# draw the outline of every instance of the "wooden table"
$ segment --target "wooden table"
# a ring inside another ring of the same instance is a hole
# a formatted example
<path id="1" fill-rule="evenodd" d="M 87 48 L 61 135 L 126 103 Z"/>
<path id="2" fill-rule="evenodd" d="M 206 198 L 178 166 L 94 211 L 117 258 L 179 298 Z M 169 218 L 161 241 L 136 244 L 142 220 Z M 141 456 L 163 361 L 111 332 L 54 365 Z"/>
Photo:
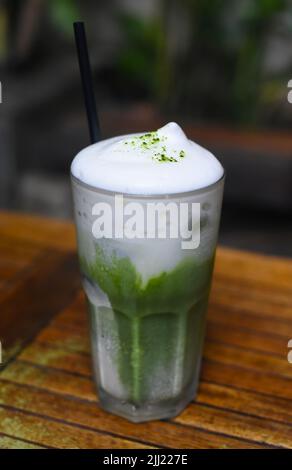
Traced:
<path id="1" fill-rule="evenodd" d="M 180 416 L 172 420 L 133 424 L 102 411 L 98 405 L 92 381 L 85 307 L 78 274 L 73 224 L 58 221 L 2 212 L 0 218 L 0 335 L 4 352 L 4 363 L 0 376 L 0 448 L 195 448 L 229 448 L 292 447 L 292 366 L 287 359 L 287 344 L 292 335 L 292 261 L 222 248 L 218 249 L 215 273 L 208 315 L 208 328 L 199 393 L 197 397 Z"/>

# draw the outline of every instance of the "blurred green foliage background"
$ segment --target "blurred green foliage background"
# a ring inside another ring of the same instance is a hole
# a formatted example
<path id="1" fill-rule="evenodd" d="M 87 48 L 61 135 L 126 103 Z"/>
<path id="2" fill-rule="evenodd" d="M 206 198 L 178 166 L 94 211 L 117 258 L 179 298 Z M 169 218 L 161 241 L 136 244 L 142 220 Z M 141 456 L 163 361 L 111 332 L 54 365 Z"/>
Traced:
<path id="1" fill-rule="evenodd" d="M 271 73 L 265 69 L 265 60 L 268 50 L 271 46 L 270 39 L 276 34 L 292 41 L 292 29 L 291 4 L 285 0 L 245 0 L 244 2 L 231 0 L 161 0 L 157 14 L 152 18 L 147 20 L 133 15 L 121 15 L 120 20 L 126 39 L 126 44 L 120 55 L 117 72 L 123 76 L 126 82 L 143 88 L 148 95 L 153 97 L 165 108 L 204 118 L 221 119 L 248 126 L 264 123 L 268 107 L 273 108 L 286 92 L 286 85 L 289 78 L 289 68 L 278 73 Z"/>
<path id="2" fill-rule="evenodd" d="M 273 48 L 273 41 L 285 40 L 288 45 L 292 38 L 292 4 L 286 0 L 155 0 L 150 14 L 143 14 L 143 9 L 132 8 L 114 0 L 108 0 L 106 5 L 102 2 L 83 2 L 76 0 L 5 0 L 0 3 L 0 51 L 2 59 L 17 64 L 31 60 L 32 51 L 51 41 L 47 31 L 44 38 L 42 25 L 50 23 L 51 29 L 49 34 L 58 36 L 62 48 L 72 41 L 72 22 L 80 17 L 89 20 L 94 28 L 94 15 L 97 19 L 105 9 L 119 35 L 114 53 L 107 64 L 106 84 L 109 95 L 126 99 L 143 99 L 148 100 L 165 110 L 204 120 L 221 121 L 247 127 L 273 124 L 279 126 L 285 121 L 278 112 L 279 104 L 287 92 L 286 88 L 292 61 L 279 68 L 270 67 L 268 58 Z M 108 35 L 99 23 L 99 47 Z"/>

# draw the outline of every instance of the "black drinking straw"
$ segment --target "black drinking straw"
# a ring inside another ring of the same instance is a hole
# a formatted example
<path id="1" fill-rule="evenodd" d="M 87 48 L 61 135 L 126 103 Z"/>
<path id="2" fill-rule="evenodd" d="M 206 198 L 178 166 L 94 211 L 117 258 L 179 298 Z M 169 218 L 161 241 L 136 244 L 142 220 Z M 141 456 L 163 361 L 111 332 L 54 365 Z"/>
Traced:
<path id="1" fill-rule="evenodd" d="M 97 111 L 92 77 L 92 73 L 90 63 L 84 23 L 82 22 L 74 22 L 74 29 L 76 45 L 78 55 L 79 65 L 82 82 L 84 98 L 88 121 L 91 143 L 95 143 L 100 140 L 101 136 L 99 121 Z"/>

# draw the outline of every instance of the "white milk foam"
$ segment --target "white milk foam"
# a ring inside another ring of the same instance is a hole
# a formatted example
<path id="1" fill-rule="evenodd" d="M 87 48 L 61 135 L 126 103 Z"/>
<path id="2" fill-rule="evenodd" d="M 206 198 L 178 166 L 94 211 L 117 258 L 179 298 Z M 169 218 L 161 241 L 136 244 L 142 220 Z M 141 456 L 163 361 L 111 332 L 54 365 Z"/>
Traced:
<path id="1" fill-rule="evenodd" d="M 209 186 L 219 180 L 223 175 L 224 169 L 214 155 L 204 148 L 188 139 L 180 127 L 175 123 L 169 123 L 157 131 L 143 134 L 131 134 L 126 136 L 111 138 L 90 146 L 81 151 L 72 162 L 71 172 L 77 179 L 93 187 L 127 194 L 148 195 L 171 194 L 191 191 Z"/>

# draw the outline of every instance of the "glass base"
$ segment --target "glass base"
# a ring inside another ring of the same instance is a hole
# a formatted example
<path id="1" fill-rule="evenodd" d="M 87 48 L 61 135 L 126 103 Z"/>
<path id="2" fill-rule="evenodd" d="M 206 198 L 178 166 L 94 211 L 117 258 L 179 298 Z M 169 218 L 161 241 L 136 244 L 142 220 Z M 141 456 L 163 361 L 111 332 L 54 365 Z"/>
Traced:
<path id="1" fill-rule="evenodd" d="M 122 417 L 131 422 L 140 423 L 148 421 L 172 418 L 180 414 L 189 403 L 195 398 L 195 394 L 194 390 L 190 390 L 186 393 L 183 394 L 183 399 L 179 398 L 164 401 L 157 403 L 150 403 L 137 406 L 126 401 L 120 400 L 99 389 L 99 398 L 101 407 L 108 412 Z"/>

